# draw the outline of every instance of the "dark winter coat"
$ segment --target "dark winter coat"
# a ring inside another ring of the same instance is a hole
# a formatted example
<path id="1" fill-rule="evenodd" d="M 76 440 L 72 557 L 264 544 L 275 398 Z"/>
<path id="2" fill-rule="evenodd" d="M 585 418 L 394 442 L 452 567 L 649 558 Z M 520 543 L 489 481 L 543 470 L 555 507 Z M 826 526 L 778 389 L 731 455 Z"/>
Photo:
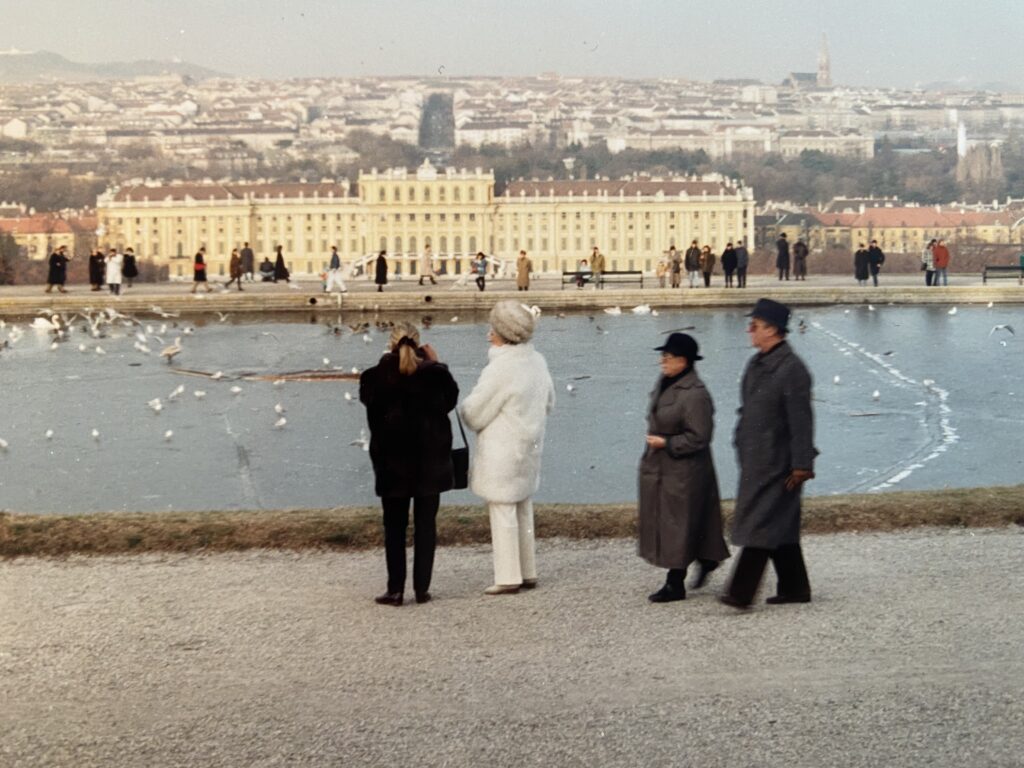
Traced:
<path id="1" fill-rule="evenodd" d="M 63 285 L 66 281 L 66 270 L 68 259 L 63 253 L 56 251 L 49 255 L 47 283 L 53 285 Z"/>
<path id="2" fill-rule="evenodd" d="M 106 260 L 104 256 L 101 252 L 94 252 L 89 257 L 88 268 L 90 285 L 101 285 L 105 283 Z"/>
<path id="3" fill-rule="evenodd" d="M 279 250 L 276 259 L 274 269 L 274 281 L 283 280 L 288 281 L 290 278 L 290 273 L 286 266 L 283 255 Z"/>
<path id="4" fill-rule="evenodd" d="M 724 541 L 718 484 L 710 447 L 713 430 L 713 402 L 702 381 L 691 368 L 661 393 L 659 384 L 651 394 L 648 415 L 648 433 L 664 437 L 667 443 L 665 448 L 655 450 L 648 447 L 639 461 L 638 554 L 655 566 L 666 568 L 685 568 L 696 559 L 720 561 L 728 557 L 728 550 Z"/>
<path id="5" fill-rule="evenodd" d="M 869 277 L 869 254 L 867 250 L 863 249 L 859 249 L 855 252 L 854 259 L 854 263 L 855 279 L 860 280 L 867 280 Z"/>
<path id="6" fill-rule="evenodd" d="M 799 541 L 801 512 L 800 489 L 790 492 L 785 489 L 785 482 L 792 469 L 812 470 L 817 451 L 813 443 L 813 414 L 811 404 L 811 376 L 803 361 L 794 353 L 788 343 L 784 341 L 768 352 L 755 355 L 746 366 L 741 385 L 741 405 L 734 438 L 740 473 L 732 527 L 732 540 L 735 545 L 770 549 Z"/>
<path id="7" fill-rule="evenodd" d="M 881 249 L 875 245 L 868 248 L 868 258 L 870 270 L 872 274 L 878 274 L 882 265 L 884 264 L 885 256 Z"/>
<path id="8" fill-rule="evenodd" d="M 383 285 L 387 284 L 388 280 L 387 278 L 388 268 L 386 257 L 382 256 L 378 256 L 375 265 L 375 284 L 379 285 Z"/>
<path id="9" fill-rule="evenodd" d="M 737 257 L 737 269 L 746 269 L 749 264 L 749 253 L 745 246 L 740 245 L 734 249 Z"/>
<path id="10" fill-rule="evenodd" d="M 122 268 L 122 273 L 124 277 L 131 279 L 136 278 L 139 273 L 137 266 L 136 258 L 133 254 L 125 253 Z"/>
<path id="11" fill-rule="evenodd" d="M 197 252 L 194 258 L 194 282 L 206 282 L 207 280 L 206 269 L 204 257 L 201 252 Z"/>
<path id="12" fill-rule="evenodd" d="M 252 249 L 248 247 L 245 247 L 240 250 L 241 266 L 243 274 L 250 274 L 254 272 L 254 253 Z"/>
<path id="13" fill-rule="evenodd" d="M 735 270 L 738 264 L 737 254 L 734 248 L 729 247 L 724 250 L 721 259 L 722 267 L 726 274 L 732 274 Z"/>
<path id="14" fill-rule="evenodd" d="M 423 360 L 415 373 L 403 376 L 398 370 L 398 354 L 391 352 L 384 355 L 377 365 L 364 371 L 360 378 L 359 398 L 366 407 L 370 438 L 369 452 L 375 475 L 375 493 L 381 497 L 409 497 L 439 494 L 453 487 L 453 469 L 451 459 L 452 436 L 448 413 L 455 407 L 458 396 L 458 386 L 444 364 Z"/>
<path id="15" fill-rule="evenodd" d="M 685 253 L 685 268 L 687 272 L 694 272 L 700 270 L 700 264 L 701 250 L 695 246 L 691 246 Z"/>
<path id="16" fill-rule="evenodd" d="M 777 241 L 777 251 L 776 268 L 788 269 L 790 265 L 790 256 L 789 243 L 787 239 L 780 237 Z"/>

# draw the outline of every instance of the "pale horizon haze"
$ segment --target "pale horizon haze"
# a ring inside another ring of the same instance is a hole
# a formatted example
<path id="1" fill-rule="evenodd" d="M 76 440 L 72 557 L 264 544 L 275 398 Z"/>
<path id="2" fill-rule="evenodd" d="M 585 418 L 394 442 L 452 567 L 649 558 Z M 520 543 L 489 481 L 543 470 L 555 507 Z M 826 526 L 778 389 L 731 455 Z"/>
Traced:
<path id="1" fill-rule="evenodd" d="M 455 0 L 373 2 L 369 0 L 180 0 L 174 3 L 152 0 L 37 0 L 31 3 L 0 0 L 0 50 L 49 50 L 81 63 L 178 59 L 235 76 L 265 78 L 383 76 L 531 76 L 550 71 L 566 76 L 691 79 L 756 78 L 768 83 L 780 82 L 790 71 L 815 72 L 823 33 L 827 36 L 834 84 L 905 88 L 940 81 L 962 83 L 966 88 L 996 81 L 1024 88 L 1024 15 L 1008 2 L 982 1 L 970 5 L 930 0 L 841 2 L 804 0 L 752 1 L 669 0 L 472 2 Z"/>

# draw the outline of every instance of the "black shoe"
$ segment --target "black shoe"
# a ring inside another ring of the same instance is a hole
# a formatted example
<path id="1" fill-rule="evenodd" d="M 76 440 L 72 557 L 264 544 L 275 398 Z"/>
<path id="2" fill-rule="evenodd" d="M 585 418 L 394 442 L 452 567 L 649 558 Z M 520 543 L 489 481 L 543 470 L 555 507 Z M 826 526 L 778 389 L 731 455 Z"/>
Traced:
<path id="1" fill-rule="evenodd" d="M 719 602 L 734 608 L 742 610 L 750 609 L 750 603 L 743 603 L 734 597 L 728 594 L 724 594 L 719 597 Z"/>
<path id="2" fill-rule="evenodd" d="M 710 574 L 719 567 L 719 563 L 715 561 L 699 561 L 696 577 L 691 585 L 691 588 L 698 589 L 704 586 Z"/>
<path id="3" fill-rule="evenodd" d="M 433 599 L 429 592 L 416 592 L 415 598 L 416 604 L 421 604 L 429 602 Z"/>
<path id="4" fill-rule="evenodd" d="M 520 589 L 529 590 L 537 588 L 538 584 L 538 580 L 535 578 L 531 579 L 523 579 Z"/>
<path id="5" fill-rule="evenodd" d="M 648 600 L 653 603 L 664 603 L 685 600 L 686 596 L 685 591 L 677 591 L 665 585 L 658 591 L 649 595 Z"/>
<path id="6" fill-rule="evenodd" d="M 375 602 L 380 605 L 390 605 L 398 607 L 402 605 L 404 599 L 402 593 L 398 592 L 393 593 L 388 592 L 380 596 L 374 598 Z"/>
<path id="7" fill-rule="evenodd" d="M 767 598 L 765 603 L 776 605 L 780 604 L 803 603 L 807 603 L 811 602 L 811 596 L 808 592 L 807 594 L 793 595 L 775 595 Z"/>

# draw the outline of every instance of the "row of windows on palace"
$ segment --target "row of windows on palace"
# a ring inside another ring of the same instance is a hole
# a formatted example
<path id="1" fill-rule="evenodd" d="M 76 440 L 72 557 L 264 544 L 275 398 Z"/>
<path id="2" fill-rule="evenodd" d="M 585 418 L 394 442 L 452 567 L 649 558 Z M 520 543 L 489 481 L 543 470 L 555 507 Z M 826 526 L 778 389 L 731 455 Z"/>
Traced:
<path id="1" fill-rule="evenodd" d="M 392 195 L 389 201 L 386 186 L 379 186 L 377 194 L 377 202 L 393 202 L 398 203 L 402 202 L 402 188 L 398 186 L 393 187 Z M 416 186 L 408 186 L 404 202 L 417 202 Z M 423 186 L 420 202 L 431 203 L 431 186 Z M 443 203 L 447 201 L 447 187 L 441 185 L 437 190 L 437 202 Z M 467 202 L 477 202 L 476 186 L 467 186 Z M 451 202 L 461 202 L 461 188 L 457 186 L 452 186 Z M 488 187 L 486 202 L 491 202 L 492 196 L 490 187 Z"/>

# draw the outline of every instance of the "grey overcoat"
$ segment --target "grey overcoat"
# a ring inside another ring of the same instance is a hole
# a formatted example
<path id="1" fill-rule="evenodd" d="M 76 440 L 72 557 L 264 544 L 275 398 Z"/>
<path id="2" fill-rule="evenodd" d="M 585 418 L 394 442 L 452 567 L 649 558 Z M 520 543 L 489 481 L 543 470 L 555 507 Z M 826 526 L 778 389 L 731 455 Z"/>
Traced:
<path id="1" fill-rule="evenodd" d="M 692 368 L 662 393 L 658 384 L 651 395 L 648 417 L 648 433 L 666 438 L 666 448 L 656 450 L 648 447 L 641 458 L 639 470 L 638 554 L 657 567 L 684 569 L 697 558 L 720 562 L 730 556 L 724 540 L 718 485 L 710 448 L 713 430 L 713 405 L 709 392 Z"/>
<path id="2" fill-rule="evenodd" d="M 799 489 L 792 492 L 785 490 L 785 481 L 792 469 L 812 470 L 817 452 L 813 444 L 813 416 L 811 404 L 811 376 L 803 361 L 794 353 L 788 343 L 784 341 L 768 352 L 755 355 L 748 363 L 741 383 L 741 403 L 734 439 L 740 471 L 740 476 L 732 527 L 733 545 L 772 549 L 781 545 L 799 542 L 801 509 Z"/>

